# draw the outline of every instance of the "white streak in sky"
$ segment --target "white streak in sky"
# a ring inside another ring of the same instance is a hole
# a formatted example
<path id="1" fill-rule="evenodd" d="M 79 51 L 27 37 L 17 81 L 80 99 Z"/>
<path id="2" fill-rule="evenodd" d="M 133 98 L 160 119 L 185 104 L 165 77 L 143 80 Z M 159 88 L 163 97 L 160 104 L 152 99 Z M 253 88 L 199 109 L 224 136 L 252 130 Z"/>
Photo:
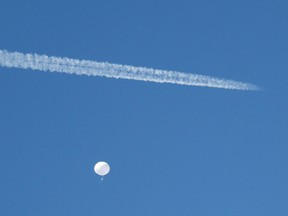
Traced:
<path id="1" fill-rule="evenodd" d="M 25 54 L 17 52 L 11 52 L 4 50 L 0 50 L 0 66 L 7 67 L 26 69 L 73 74 L 80 75 L 85 75 L 100 76 L 109 78 L 137 80 L 161 83 L 167 83 L 192 86 L 196 86 L 242 90 L 259 90 L 259 88 L 252 84 L 245 83 L 229 80 L 215 78 L 208 76 L 178 72 L 174 71 L 161 70 L 149 68 L 107 63 L 108 62 L 101 62 L 85 60 L 82 60 L 58 57 L 50 57 L 45 55 L 31 54 Z"/>

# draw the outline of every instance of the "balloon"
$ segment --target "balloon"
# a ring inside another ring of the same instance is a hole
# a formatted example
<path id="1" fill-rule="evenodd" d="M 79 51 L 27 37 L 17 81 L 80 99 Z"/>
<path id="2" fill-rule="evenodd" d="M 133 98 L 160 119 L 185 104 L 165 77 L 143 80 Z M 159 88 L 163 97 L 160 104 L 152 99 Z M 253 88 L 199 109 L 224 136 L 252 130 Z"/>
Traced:
<path id="1" fill-rule="evenodd" d="M 97 163 L 96 163 L 94 167 L 94 169 L 95 173 L 96 173 L 101 176 L 103 176 L 107 175 L 110 171 L 110 166 L 105 162 L 101 161 Z"/>

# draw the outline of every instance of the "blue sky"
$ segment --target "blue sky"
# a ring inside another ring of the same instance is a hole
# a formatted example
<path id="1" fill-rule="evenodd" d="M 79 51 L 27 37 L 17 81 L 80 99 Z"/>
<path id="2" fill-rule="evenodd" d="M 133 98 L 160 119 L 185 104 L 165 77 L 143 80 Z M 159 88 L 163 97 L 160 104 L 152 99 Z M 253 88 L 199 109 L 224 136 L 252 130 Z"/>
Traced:
<path id="1" fill-rule="evenodd" d="M 99 215 L 103 216 L 120 215 L 179 215 L 183 216 L 234 215 L 287 215 L 288 185 L 288 160 L 287 155 L 288 132 L 288 99 L 287 74 L 288 2 L 284 0 L 265 1 L 253 0 L 230 1 L 226 0 L 182 1 L 177 0 L 163 1 L 100 1 L 90 0 L 72 1 L 0 0 L 0 49 L 93 60 L 202 74 L 257 84 L 266 90 L 259 92 L 239 91 L 192 87 L 51 73 L 28 70 L 0 68 L 0 215 L 54 215 Z M 101 185 L 100 179 L 93 171 L 94 164 L 100 160 L 106 160 L 111 166 L 111 172 Z"/>

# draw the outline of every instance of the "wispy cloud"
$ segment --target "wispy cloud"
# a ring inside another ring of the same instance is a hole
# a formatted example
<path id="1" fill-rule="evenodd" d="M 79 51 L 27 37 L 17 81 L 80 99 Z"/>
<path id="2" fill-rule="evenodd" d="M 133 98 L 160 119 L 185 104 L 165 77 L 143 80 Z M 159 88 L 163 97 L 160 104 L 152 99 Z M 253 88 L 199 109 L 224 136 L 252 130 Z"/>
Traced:
<path id="1" fill-rule="evenodd" d="M 16 52 L 10 52 L 6 50 L 0 50 L 0 66 L 7 67 L 36 70 L 43 71 L 64 73 L 80 75 L 97 76 L 120 79 L 126 79 L 146 81 L 161 83 L 168 83 L 182 85 L 207 87 L 240 90 L 258 90 L 259 88 L 252 84 L 230 80 L 220 79 L 202 75 L 163 70 L 141 67 L 136 67 L 127 65 L 113 64 L 105 62 L 101 62 L 85 60 L 72 59 L 64 57 L 50 57 L 46 55 L 31 54 L 27 54 Z"/>

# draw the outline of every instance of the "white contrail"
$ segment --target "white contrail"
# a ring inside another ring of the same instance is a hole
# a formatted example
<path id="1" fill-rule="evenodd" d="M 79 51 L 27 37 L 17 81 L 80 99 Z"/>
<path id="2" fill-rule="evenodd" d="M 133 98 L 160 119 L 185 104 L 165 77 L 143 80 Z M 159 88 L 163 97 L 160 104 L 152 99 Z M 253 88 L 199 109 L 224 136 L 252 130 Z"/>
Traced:
<path id="1" fill-rule="evenodd" d="M 31 54 L 25 54 L 17 52 L 10 52 L 6 50 L 0 50 L 0 66 L 45 71 L 56 72 L 80 75 L 89 75 L 120 79 L 128 79 L 154 82 L 161 83 L 167 83 L 185 85 L 230 89 L 243 90 L 259 90 L 257 86 L 251 84 L 222 79 L 219 79 L 208 76 L 193 74 L 189 74 L 180 72 L 163 70 L 141 67 L 137 67 L 125 65 L 106 63 L 108 62 L 102 62 L 56 57 L 50 57 L 45 55 Z"/>

